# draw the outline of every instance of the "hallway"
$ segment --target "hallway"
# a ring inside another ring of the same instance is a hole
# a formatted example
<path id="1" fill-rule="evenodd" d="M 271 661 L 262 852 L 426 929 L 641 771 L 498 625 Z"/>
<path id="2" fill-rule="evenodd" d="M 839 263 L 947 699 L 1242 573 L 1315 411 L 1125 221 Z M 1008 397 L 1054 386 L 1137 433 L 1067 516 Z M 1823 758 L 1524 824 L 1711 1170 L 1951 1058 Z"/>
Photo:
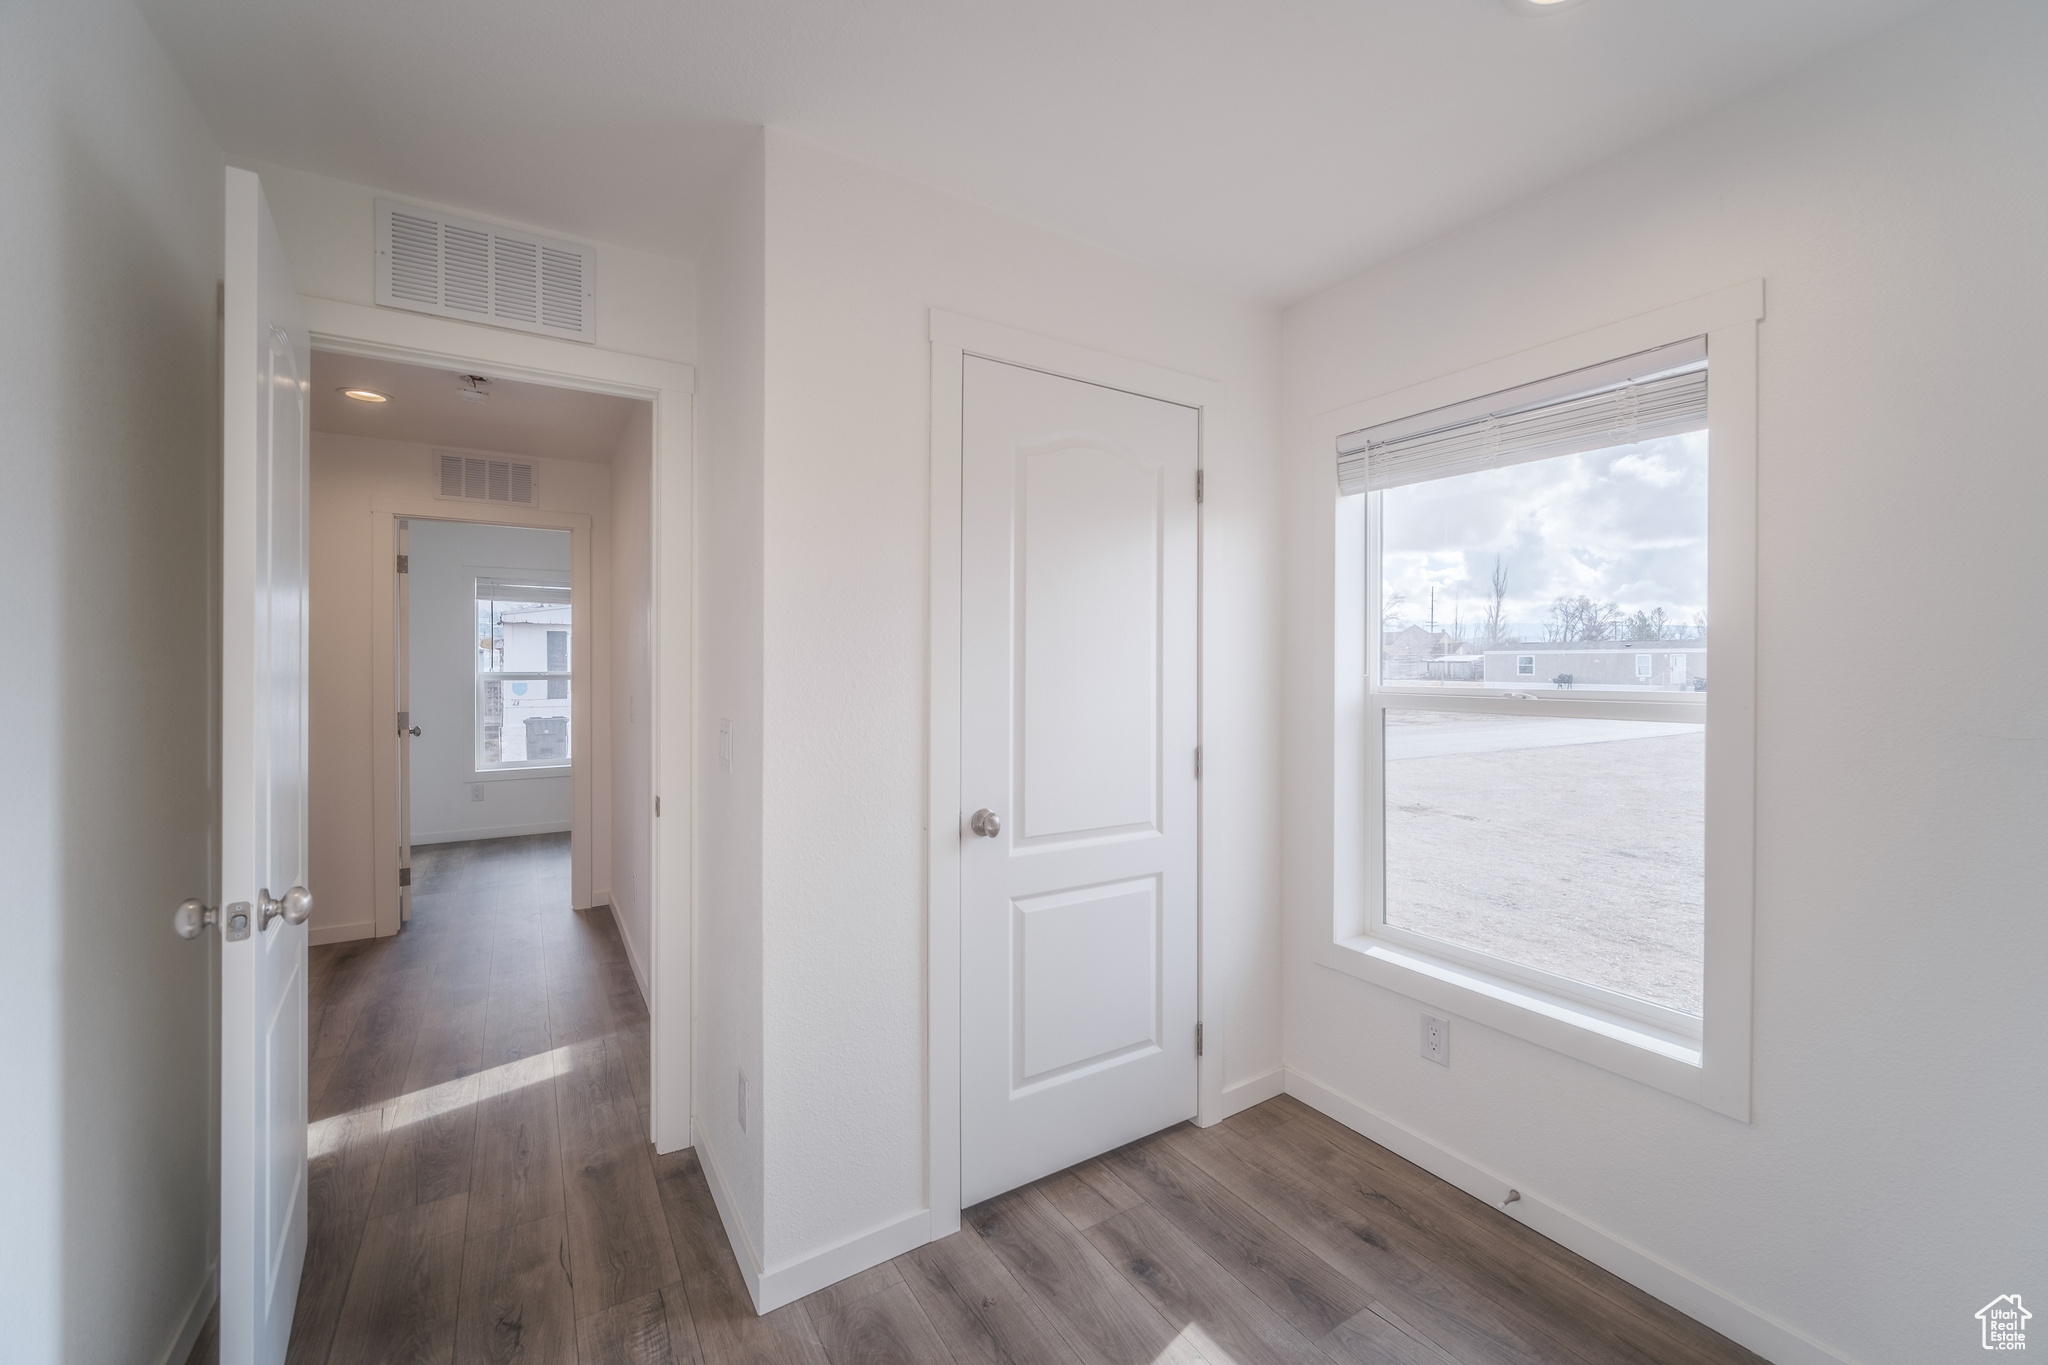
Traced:
<path id="1" fill-rule="evenodd" d="M 916 1361 L 920 1365 L 1497 1365 L 1555 1361 L 1602 1365 L 1741 1365 L 1758 1357 L 1286 1096 L 1202 1131 L 1185 1124 L 967 1211 L 964 1230 L 763 1316 L 755 1316 L 694 1152 L 655 1157 L 646 1139 L 647 1015 L 610 915 L 560 910 L 568 901 L 566 835 L 436 846 L 417 851 L 415 921 L 403 935 L 314 949 L 311 1236 L 289 1359 L 296 1365 L 512 1362 L 594 1365 L 858 1365 Z M 190 1365 L 214 1359 L 210 1331 Z"/>

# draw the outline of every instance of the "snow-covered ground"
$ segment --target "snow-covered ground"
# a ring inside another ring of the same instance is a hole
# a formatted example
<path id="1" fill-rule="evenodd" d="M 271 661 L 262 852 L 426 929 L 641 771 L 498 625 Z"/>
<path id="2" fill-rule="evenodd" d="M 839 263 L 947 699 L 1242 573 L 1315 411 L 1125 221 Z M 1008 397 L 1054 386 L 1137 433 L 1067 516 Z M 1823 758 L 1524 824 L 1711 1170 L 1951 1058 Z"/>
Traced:
<path id="1" fill-rule="evenodd" d="M 1387 904 L 1390 923 L 1683 1011 L 1700 1010 L 1703 916 L 1703 726 L 1687 724 L 1396 712 L 1387 713 Z"/>

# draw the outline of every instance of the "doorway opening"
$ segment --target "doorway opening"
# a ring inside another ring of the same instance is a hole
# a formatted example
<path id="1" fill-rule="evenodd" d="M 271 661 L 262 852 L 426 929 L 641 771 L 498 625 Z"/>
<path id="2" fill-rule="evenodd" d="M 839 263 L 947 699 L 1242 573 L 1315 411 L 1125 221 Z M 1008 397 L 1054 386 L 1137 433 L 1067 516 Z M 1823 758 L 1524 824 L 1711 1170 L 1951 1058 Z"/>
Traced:
<path id="1" fill-rule="evenodd" d="M 574 903 L 575 764 L 591 762 L 588 721 L 578 725 L 579 663 L 588 665 L 587 650 L 577 650 L 572 532 L 551 528 L 399 516 L 394 527 L 405 572 L 395 574 L 398 698 L 400 921 L 409 924 L 422 883 L 422 851 L 475 845 L 469 852 L 486 858 L 499 840 L 537 840 L 559 850 L 561 905 Z"/>

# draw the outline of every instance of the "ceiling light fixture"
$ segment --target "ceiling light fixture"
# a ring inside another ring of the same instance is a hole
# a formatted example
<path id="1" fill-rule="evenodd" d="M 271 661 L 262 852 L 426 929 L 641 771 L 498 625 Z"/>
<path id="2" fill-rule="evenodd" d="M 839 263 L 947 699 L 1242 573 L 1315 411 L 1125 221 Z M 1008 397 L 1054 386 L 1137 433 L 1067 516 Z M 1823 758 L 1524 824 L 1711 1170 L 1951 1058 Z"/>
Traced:
<path id="1" fill-rule="evenodd" d="M 364 403 L 381 404 L 389 401 L 388 395 L 367 388 L 344 387 L 338 390 L 341 394 L 351 399 Z"/>
<path id="2" fill-rule="evenodd" d="M 1583 2 L 1583 0 L 1503 0 L 1510 9 L 1523 14 L 1551 13 L 1571 8 Z"/>

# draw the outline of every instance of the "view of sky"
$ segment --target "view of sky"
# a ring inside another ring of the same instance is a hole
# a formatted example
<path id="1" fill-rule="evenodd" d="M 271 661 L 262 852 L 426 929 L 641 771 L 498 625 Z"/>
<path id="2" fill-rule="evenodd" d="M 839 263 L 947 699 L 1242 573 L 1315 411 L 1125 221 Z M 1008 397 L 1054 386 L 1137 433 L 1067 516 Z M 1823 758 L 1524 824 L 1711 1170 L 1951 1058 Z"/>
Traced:
<path id="1" fill-rule="evenodd" d="M 1689 629 L 1707 604 L 1707 433 L 1702 432 L 1519 464 L 1389 489 L 1382 494 L 1382 585 L 1390 630 L 1427 622 L 1434 587 L 1437 629 L 1448 630 L 1455 618 L 1465 640 L 1480 646 L 1497 561 L 1506 572 L 1505 616 L 1521 639 L 1542 640 L 1553 600 L 1565 596 L 1615 604 L 1622 615 L 1662 608 L 1670 620 Z"/>

